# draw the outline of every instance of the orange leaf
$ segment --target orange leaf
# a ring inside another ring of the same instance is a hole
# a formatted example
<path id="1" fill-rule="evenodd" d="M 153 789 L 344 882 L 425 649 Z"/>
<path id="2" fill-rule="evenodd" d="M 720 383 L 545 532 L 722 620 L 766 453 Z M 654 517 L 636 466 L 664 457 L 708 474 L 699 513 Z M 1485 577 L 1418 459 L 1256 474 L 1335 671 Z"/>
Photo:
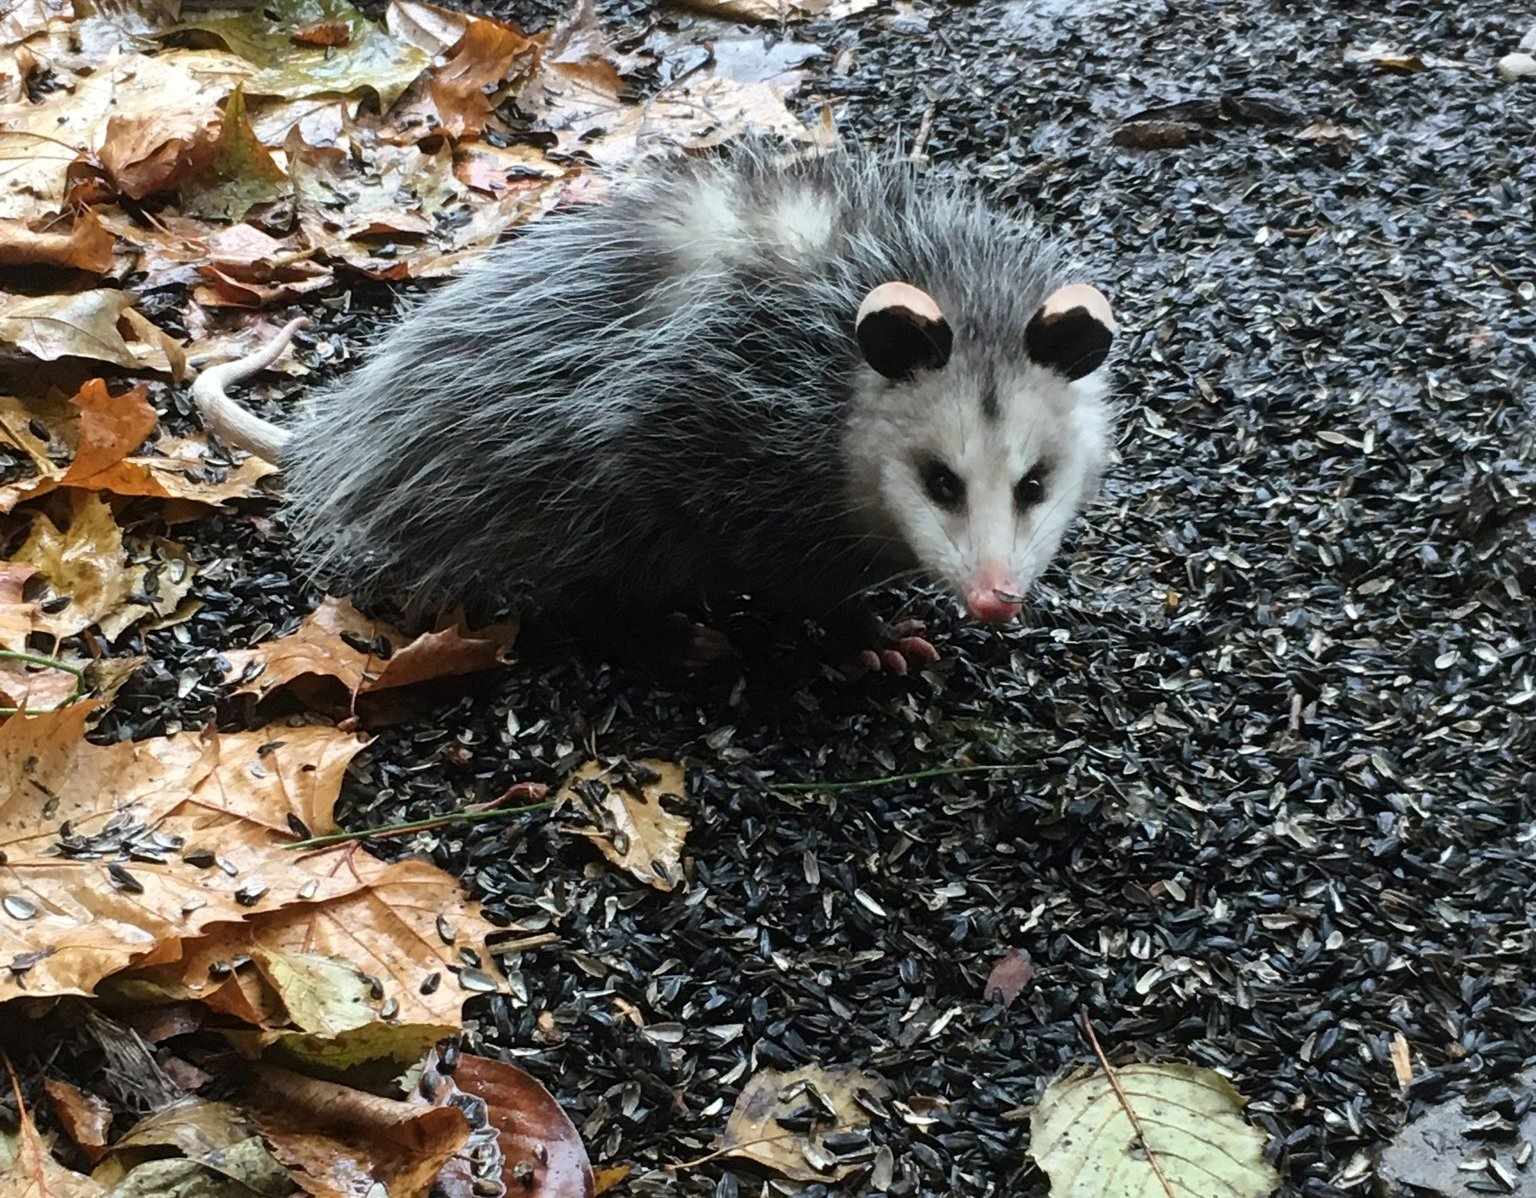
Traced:
<path id="1" fill-rule="evenodd" d="M 40 265 L 80 269 L 99 274 L 107 272 L 112 267 L 115 239 L 102 225 L 93 211 L 87 210 L 65 231 L 36 231 L 23 221 L 0 220 L 0 265 L 11 266 Z"/>
<path id="2" fill-rule="evenodd" d="M 70 1139 L 79 1146 L 93 1163 L 103 1157 L 113 1116 L 110 1106 L 98 1096 L 86 1093 L 66 1082 L 50 1078 L 44 1080 L 43 1087 L 51 1102 L 56 1117 Z"/>

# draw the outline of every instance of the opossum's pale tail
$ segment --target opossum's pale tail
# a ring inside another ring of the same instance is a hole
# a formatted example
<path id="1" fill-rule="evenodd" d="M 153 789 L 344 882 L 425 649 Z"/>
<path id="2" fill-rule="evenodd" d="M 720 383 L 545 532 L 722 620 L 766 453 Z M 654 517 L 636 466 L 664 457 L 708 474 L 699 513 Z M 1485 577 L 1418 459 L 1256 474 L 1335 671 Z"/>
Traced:
<path id="1" fill-rule="evenodd" d="M 245 409 L 227 394 L 225 388 L 230 384 L 239 382 L 265 369 L 282 353 L 296 331 L 309 325 L 307 318 L 301 317 L 291 321 L 264 346 L 237 360 L 212 366 L 200 372 L 191 387 L 192 395 L 207 429 L 226 442 L 275 464 L 282 464 L 283 449 L 291 439 L 291 434 Z"/>

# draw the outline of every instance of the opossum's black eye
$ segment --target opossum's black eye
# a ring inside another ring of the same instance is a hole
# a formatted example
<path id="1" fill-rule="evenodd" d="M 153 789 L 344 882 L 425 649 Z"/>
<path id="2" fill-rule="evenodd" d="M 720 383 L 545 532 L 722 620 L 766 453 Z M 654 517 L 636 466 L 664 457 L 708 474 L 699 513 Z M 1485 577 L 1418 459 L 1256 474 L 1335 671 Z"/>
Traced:
<path id="1" fill-rule="evenodd" d="M 956 474 L 939 460 L 931 458 L 920 463 L 919 471 L 925 490 L 934 503 L 947 510 L 955 510 L 964 504 L 965 492 L 964 483 Z"/>
<path id="2" fill-rule="evenodd" d="M 1020 512 L 1025 512 L 1037 505 L 1044 499 L 1047 470 L 1043 464 L 1038 464 L 1015 485 L 1014 492 L 1015 505 Z"/>

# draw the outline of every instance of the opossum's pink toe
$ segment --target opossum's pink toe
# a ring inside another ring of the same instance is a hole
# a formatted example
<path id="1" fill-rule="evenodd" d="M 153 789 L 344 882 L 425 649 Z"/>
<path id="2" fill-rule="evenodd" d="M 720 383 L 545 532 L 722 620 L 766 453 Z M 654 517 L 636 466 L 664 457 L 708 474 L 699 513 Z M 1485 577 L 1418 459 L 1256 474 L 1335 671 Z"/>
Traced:
<path id="1" fill-rule="evenodd" d="M 905 676 L 908 671 L 908 663 L 903 654 L 895 649 L 885 649 L 880 651 L 879 656 L 886 671 L 899 676 Z"/>
<path id="2" fill-rule="evenodd" d="M 894 649 L 905 658 L 909 664 L 934 663 L 940 660 L 940 652 L 927 640 L 918 636 L 905 636 L 895 642 Z"/>
<path id="3" fill-rule="evenodd" d="M 851 677 L 857 677 L 869 673 L 879 673 L 884 669 L 880 654 L 875 649 L 867 649 L 862 651 L 849 662 L 845 672 Z"/>

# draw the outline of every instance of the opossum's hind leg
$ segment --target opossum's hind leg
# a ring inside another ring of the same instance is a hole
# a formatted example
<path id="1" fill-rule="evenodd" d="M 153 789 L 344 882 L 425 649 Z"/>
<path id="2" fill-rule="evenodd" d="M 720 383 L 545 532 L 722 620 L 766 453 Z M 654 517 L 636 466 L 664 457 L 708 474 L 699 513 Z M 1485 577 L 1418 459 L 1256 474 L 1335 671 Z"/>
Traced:
<path id="1" fill-rule="evenodd" d="M 867 607 L 854 603 L 845 605 L 823 621 L 835 651 L 844 657 L 843 668 L 845 675 L 854 678 L 873 673 L 904 675 L 940 660 L 939 652 L 922 634 L 926 627 L 921 621 L 907 620 L 888 626 Z"/>

